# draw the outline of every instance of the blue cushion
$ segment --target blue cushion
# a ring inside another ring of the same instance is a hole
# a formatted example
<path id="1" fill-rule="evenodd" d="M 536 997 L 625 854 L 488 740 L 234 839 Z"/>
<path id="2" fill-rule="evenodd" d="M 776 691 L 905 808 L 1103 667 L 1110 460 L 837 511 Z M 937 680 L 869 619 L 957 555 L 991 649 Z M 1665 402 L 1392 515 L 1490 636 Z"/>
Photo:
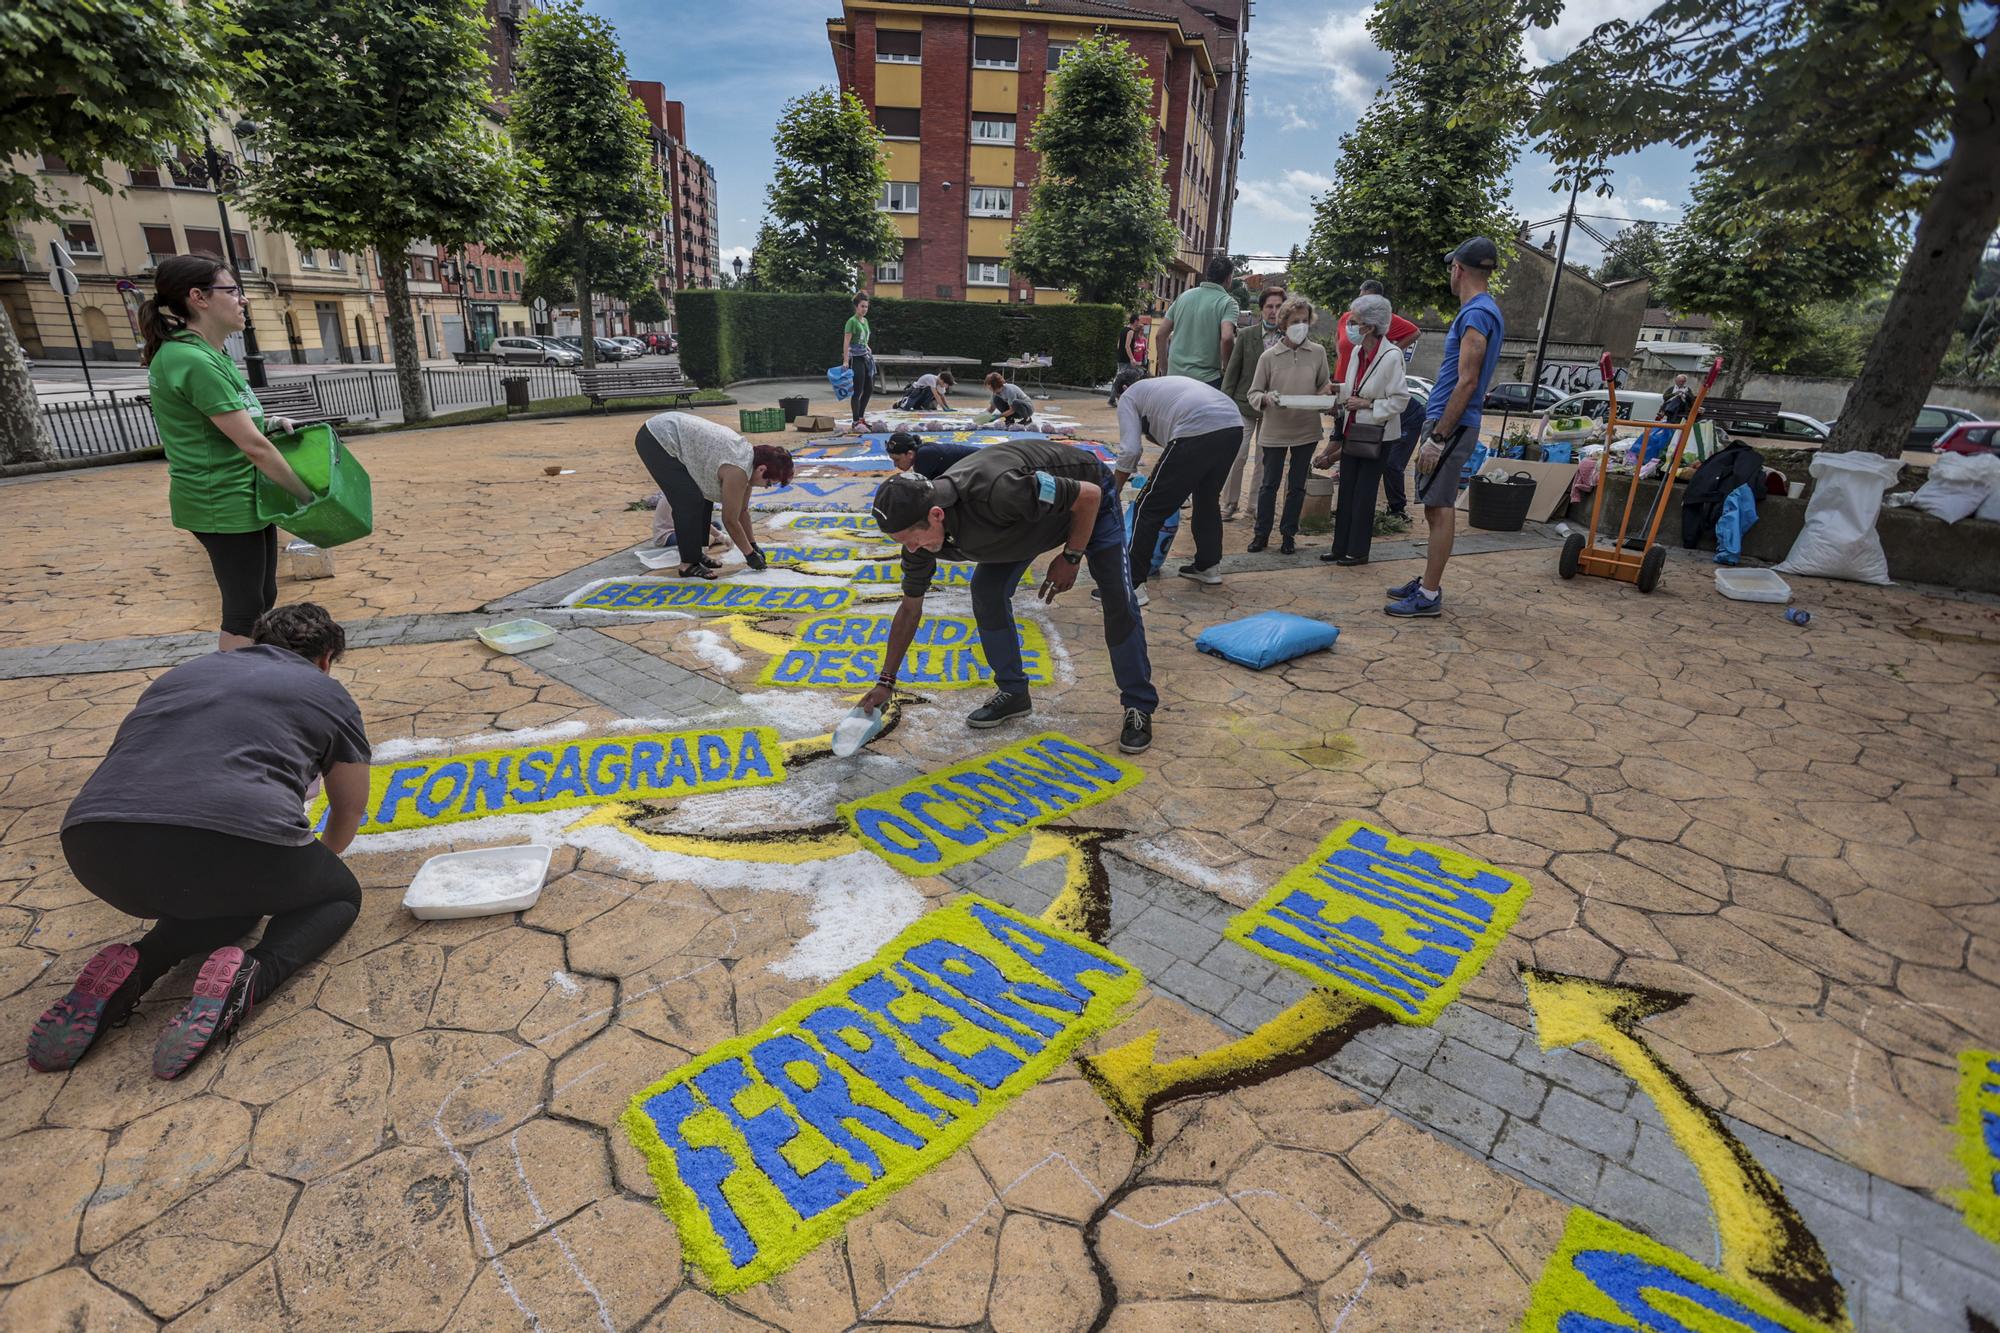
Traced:
<path id="1" fill-rule="evenodd" d="M 1311 652 L 1332 647 L 1340 631 L 1328 623 L 1278 611 L 1266 611 L 1235 621 L 1218 624 L 1202 632 L 1195 643 L 1198 650 L 1259 670 Z"/>

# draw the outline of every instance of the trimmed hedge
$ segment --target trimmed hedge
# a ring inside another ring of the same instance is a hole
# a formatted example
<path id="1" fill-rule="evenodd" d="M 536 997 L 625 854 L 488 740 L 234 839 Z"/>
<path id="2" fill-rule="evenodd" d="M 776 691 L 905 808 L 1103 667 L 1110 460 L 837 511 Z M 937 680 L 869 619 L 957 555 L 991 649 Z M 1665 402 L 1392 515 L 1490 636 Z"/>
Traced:
<path id="1" fill-rule="evenodd" d="M 1032 306 L 875 298 L 870 313 L 875 351 L 888 356 L 910 347 L 927 354 L 972 357 L 980 361 L 979 373 L 956 376 L 962 381 L 982 379 L 992 362 L 1028 352 L 1046 353 L 1054 359 L 1048 376 L 1060 383 L 1095 384 L 1110 379 L 1115 371 L 1117 342 L 1126 312 L 1109 304 Z M 727 290 L 695 290 L 676 293 L 681 368 L 698 384 L 715 388 L 743 378 L 820 377 L 838 358 L 844 321 L 851 315 L 851 297 L 844 294 L 776 294 Z"/>

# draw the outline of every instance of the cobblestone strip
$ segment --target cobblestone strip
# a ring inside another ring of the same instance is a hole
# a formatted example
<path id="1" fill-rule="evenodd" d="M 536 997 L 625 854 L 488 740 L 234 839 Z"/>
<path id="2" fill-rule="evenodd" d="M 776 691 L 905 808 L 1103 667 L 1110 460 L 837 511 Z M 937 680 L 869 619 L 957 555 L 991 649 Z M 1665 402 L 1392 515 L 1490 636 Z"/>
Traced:
<path id="1" fill-rule="evenodd" d="M 482 608 L 489 613 L 555 607 L 586 584 L 599 579 L 617 577 L 642 577 L 654 574 L 632 557 L 631 548 L 623 549 L 557 576 L 488 603 Z"/>
<path id="2" fill-rule="evenodd" d="M 629 718 L 702 716 L 736 704 L 738 695 L 727 687 L 590 628 L 573 628 L 560 632 L 555 643 L 522 658 L 537 670 Z"/>
<path id="3" fill-rule="evenodd" d="M 89 641 L 27 648 L 0 649 L 0 680 L 53 675 L 82 675 L 169 667 L 214 650 L 215 634 L 208 632 Z M 499 616 L 491 610 L 466 613 L 436 613 L 347 620 L 349 648 L 366 648 L 475 639 L 477 629 L 497 623 Z M 650 616 L 633 613 L 545 608 L 536 610 L 535 618 L 557 629 L 592 628 Z M 547 649 L 521 659 L 534 662 Z M 656 618 L 676 618 L 673 612 Z"/>
<path id="4" fill-rule="evenodd" d="M 1689 1160 L 1675 1148 L 1652 1104 L 1619 1072 L 1576 1050 L 1541 1051 L 1530 1033 L 1462 1003 L 1449 1007 L 1431 1029 L 1389 1025 L 1363 1032 L 1321 1068 L 1407 1119 L 1548 1194 L 1646 1232 L 1704 1263 L 1717 1262 L 1717 1241 L 1703 1189 Z M 2000 1252 L 1970 1231 L 1951 1208 L 1814 1150 L 1732 1119 L 1728 1126 L 1775 1176 L 1825 1249 L 1848 1293 L 1858 1329 L 1901 1333 L 1963 1325 L 1967 1309 L 2000 1316 Z M 1145 971 L 1149 984 L 1237 1033 L 1251 1030 L 1305 994 L 1303 981 L 1220 937 L 1235 909 L 1215 897 L 1133 863 L 1112 850 L 1105 857 L 1113 888 L 1110 948 Z M 952 874 L 954 883 L 1024 911 L 1039 912 L 1051 901 L 1057 880 L 1047 865 L 1022 868 L 1014 851 L 985 858 Z"/>

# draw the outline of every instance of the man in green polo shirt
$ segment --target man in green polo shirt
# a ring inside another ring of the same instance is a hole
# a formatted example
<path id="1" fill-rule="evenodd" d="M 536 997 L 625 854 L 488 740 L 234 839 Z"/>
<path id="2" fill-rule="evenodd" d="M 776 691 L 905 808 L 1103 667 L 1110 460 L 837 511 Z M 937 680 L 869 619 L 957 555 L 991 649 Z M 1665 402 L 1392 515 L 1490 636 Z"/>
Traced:
<path id="1" fill-rule="evenodd" d="M 1158 328 L 1160 352 L 1165 375 L 1189 377 L 1218 389 L 1232 352 L 1239 306 L 1226 287 L 1233 274 L 1233 264 L 1226 256 L 1216 255 L 1208 261 L 1203 282 L 1177 296 Z"/>

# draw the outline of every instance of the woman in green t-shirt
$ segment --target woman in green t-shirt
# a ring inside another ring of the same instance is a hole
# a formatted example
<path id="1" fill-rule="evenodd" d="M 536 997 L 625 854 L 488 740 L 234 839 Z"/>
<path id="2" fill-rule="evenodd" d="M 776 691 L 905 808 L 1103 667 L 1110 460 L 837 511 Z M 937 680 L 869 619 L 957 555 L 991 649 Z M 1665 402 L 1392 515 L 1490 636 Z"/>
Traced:
<path id="1" fill-rule="evenodd" d="M 841 361 L 853 373 L 852 426 L 858 431 L 861 427 L 872 391 L 874 368 L 872 352 L 872 330 L 867 317 L 871 300 L 867 293 L 859 293 L 853 299 L 853 315 L 844 323 Z"/>
<path id="2" fill-rule="evenodd" d="M 276 529 L 258 518 L 254 486 L 259 472 L 303 502 L 314 496 L 266 436 L 263 409 L 224 347 L 227 338 L 245 328 L 247 297 L 229 269 L 213 257 L 194 255 L 169 258 L 157 266 L 154 295 L 140 311 L 153 417 L 168 460 L 171 522 L 194 535 L 207 552 L 222 598 L 219 649 L 248 647 L 257 618 L 276 603 Z M 273 418 L 270 423 L 281 434 L 293 429 L 289 419 Z"/>

